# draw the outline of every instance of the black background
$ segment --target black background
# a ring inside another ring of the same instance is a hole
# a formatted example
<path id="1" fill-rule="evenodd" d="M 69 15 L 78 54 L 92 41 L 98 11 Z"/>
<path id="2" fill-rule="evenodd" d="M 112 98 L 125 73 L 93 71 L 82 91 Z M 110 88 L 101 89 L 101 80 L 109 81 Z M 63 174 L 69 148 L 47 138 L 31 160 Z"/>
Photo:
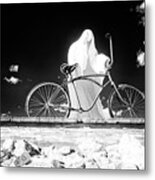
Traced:
<path id="1" fill-rule="evenodd" d="M 144 28 L 138 24 L 140 17 L 135 11 L 136 6 L 142 2 L 140 1 L 127 1 L 125 2 L 105 2 L 57 3 L 27 4 L 5 4 L 1 5 L 1 86 L 1 109 L 2 113 L 6 113 L 9 111 L 14 115 L 26 115 L 24 109 L 24 104 L 28 93 L 35 84 L 47 81 L 62 82 L 63 76 L 60 72 L 59 67 L 63 62 L 67 62 L 67 55 L 68 49 L 73 42 L 78 39 L 84 29 L 91 29 L 95 36 L 95 40 L 98 51 L 109 55 L 109 46 L 108 42 L 105 38 L 105 34 L 108 32 L 112 33 L 114 50 L 114 63 L 111 72 L 113 78 L 116 83 L 127 83 L 135 86 L 144 92 L 144 67 L 140 68 L 137 68 L 136 59 L 136 52 L 144 45 L 142 45 L 144 38 Z M 19 64 L 19 72 L 17 75 L 23 82 L 16 85 L 12 85 L 3 80 L 5 76 L 12 76 L 9 73 L 9 66 L 13 64 Z"/>

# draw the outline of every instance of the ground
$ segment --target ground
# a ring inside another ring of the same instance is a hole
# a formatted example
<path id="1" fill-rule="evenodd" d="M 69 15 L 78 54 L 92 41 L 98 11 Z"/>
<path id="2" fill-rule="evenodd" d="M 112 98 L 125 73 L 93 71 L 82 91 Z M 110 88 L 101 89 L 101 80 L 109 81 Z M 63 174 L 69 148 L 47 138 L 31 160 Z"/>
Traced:
<path id="1" fill-rule="evenodd" d="M 16 147 L 21 146 L 20 144 L 23 140 L 31 143 L 42 149 L 41 154 L 36 156 L 31 157 L 31 163 L 25 164 L 22 166 L 37 167 L 72 168 L 90 168 L 113 169 L 145 169 L 144 154 L 144 140 L 145 132 L 144 128 L 138 128 L 138 124 L 137 127 L 133 127 L 107 126 L 92 128 L 93 127 L 78 126 L 78 128 L 72 127 L 37 127 L 9 126 L 1 126 L 1 140 L 2 146 L 6 140 L 11 139 L 16 141 Z M 9 164 L 2 163 L 2 166 L 15 166 L 8 163 Z"/>

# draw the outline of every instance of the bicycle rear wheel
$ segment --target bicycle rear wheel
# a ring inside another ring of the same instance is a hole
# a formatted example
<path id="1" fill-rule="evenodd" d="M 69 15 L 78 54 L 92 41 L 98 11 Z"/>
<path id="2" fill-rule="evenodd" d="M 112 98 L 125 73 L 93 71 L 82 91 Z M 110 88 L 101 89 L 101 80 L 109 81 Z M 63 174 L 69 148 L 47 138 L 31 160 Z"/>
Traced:
<path id="1" fill-rule="evenodd" d="M 70 102 L 67 94 L 63 88 L 59 85 L 55 83 L 51 82 L 44 82 L 46 83 L 42 83 L 34 87 L 30 92 L 27 97 L 25 106 L 27 115 L 30 117 L 48 117 L 61 118 L 65 118 L 68 116 L 69 112 L 69 108 Z"/>
<path id="2" fill-rule="evenodd" d="M 113 92 L 110 97 L 109 102 L 109 107 L 110 113 L 111 113 L 113 117 L 131 118 L 144 118 L 145 116 L 145 97 L 143 93 L 141 91 L 134 87 L 126 84 L 121 84 L 120 86 L 119 84 L 118 90 L 123 100 L 123 101 L 121 100 L 116 91 L 113 91 Z"/>

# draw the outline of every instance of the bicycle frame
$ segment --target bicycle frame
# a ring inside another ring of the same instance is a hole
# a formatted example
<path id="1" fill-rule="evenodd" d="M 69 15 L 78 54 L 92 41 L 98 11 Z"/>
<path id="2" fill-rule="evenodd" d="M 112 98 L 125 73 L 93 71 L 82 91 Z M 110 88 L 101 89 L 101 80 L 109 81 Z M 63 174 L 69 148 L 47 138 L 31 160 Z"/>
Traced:
<path id="1" fill-rule="evenodd" d="M 32 96 L 33 94 L 35 98 L 35 91 L 37 91 L 38 89 L 39 94 L 44 101 L 43 104 L 41 101 L 41 107 L 36 112 L 38 116 L 43 109 L 43 115 L 50 115 L 56 111 L 65 112 L 65 116 L 64 114 L 60 115 L 65 117 L 69 116 L 69 112 L 72 111 L 76 111 L 80 113 L 89 111 L 94 107 L 102 92 L 104 88 L 106 88 L 110 83 L 111 87 L 115 90 L 110 95 L 109 103 L 108 106 L 112 115 L 118 117 L 122 116 L 123 117 L 128 117 L 128 116 L 137 118 L 139 114 L 141 118 L 141 116 L 143 108 L 144 95 L 137 89 L 132 86 L 123 84 L 119 85 L 121 86 L 116 85 L 112 78 L 110 74 L 110 70 L 112 67 L 114 61 L 113 58 L 113 54 L 112 37 L 109 33 L 105 35 L 107 36 L 105 37 L 109 39 L 110 51 L 110 61 L 105 63 L 105 68 L 106 66 L 107 70 L 106 74 L 92 74 L 88 75 L 80 76 L 73 78 L 71 72 L 73 72 L 77 66 L 77 63 L 71 66 L 71 65 L 67 67 L 67 64 L 63 65 L 63 67 L 60 67 L 61 72 L 67 76 L 66 80 L 60 85 L 56 83 L 50 82 L 40 84 L 34 87 L 30 92 L 26 100 L 26 110 L 29 117 L 33 111 L 34 108 L 35 110 L 35 105 L 33 105 L 31 109 L 29 103 L 31 99 L 32 101 Z M 84 109 L 80 101 L 80 95 L 77 90 L 75 82 L 80 80 L 87 81 L 88 81 L 95 84 L 96 86 L 101 87 L 99 91 L 92 101 L 93 101 L 87 109 Z M 78 107 L 71 107 L 71 100 L 69 95 L 65 93 L 66 88 L 65 88 L 67 84 L 72 84 L 78 104 Z M 120 115 L 120 111 L 116 112 L 112 106 L 112 103 L 114 99 L 120 103 L 125 109 L 121 109 L 121 113 Z M 57 102 L 57 105 L 54 101 L 55 99 L 58 95 L 61 90 L 62 97 L 61 95 L 61 97 L 64 101 L 61 103 Z M 96 77 L 105 78 L 105 76 L 107 80 L 103 80 L 102 84 L 97 81 L 94 78 Z M 50 89 L 46 88 L 47 84 L 50 88 L 55 88 L 54 94 L 55 94 L 53 98 L 53 95 L 49 96 L 51 93 Z M 132 99 L 134 98 L 130 96 L 134 93 L 136 94 L 135 96 L 140 98 L 138 99 L 134 99 L 134 102 L 131 102 L 131 97 Z M 41 89 L 42 86 L 45 86 L 44 91 L 46 92 L 42 92 Z M 40 102 L 40 101 L 39 97 L 36 103 Z M 47 89 L 49 93 L 47 98 Z M 134 104 L 138 101 L 138 105 Z M 135 110 L 136 108 L 137 113 L 136 115 Z M 125 112 L 125 113 L 126 114 L 122 114 L 122 112 Z M 131 113 L 128 115 L 126 112 Z M 128 97 L 124 97 L 124 93 L 126 96 Z M 51 112 L 49 107 L 51 107 Z M 34 103 L 34 99 L 33 98 L 33 103 Z M 56 117 L 56 115 L 53 116 Z M 132 94 L 131 92 L 132 89 Z M 35 116 L 35 111 L 34 114 Z"/>
<path id="2" fill-rule="evenodd" d="M 91 111 L 90 110 L 93 108 L 97 101 L 103 89 L 109 84 L 113 87 L 121 101 L 126 105 L 128 104 L 122 97 L 118 90 L 117 86 L 116 85 L 112 79 L 111 75 L 110 74 L 110 70 L 112 67 L 114 61 L 113 58 L 113 50 L 112 37 L 110 33 L 107 33 L 106 36 L 107 39 L 109 39 L 110 53 L 110 60 L 111 60 L 109 64 L 108 65 L 108 70 L 106 74 L 97 74 L 89 75 L 79 76 L 75 78 L 72 77 L 72 74 L 69 74 L 69 76 L 67 78 L 69 77 L 70 80 L 67 80 L 67 82 L 65 82 L 65 85 L 71 83 L 73 85 L 76 95 L 77 100 L 78 102 L 79 108 L 70 107 L 69 110 L 71 110 L 79 112 L 79 113 Z M 84 80 L 89 81 L 95 84 L 101 88 L 100 92 L 97 94 L 94 100 L 88 109 L 84 109 L 81 105 L 79 95 L 77 91 L 76 86 L 74 82 L 80 80 Z M 91 78 L 94 77 L 108 77 L 108 80 L 105 84 L 103 79 L 102 85 L 93 79 Z"/>
<path id="3" fill-rule="evenodd" d="M 75 78 L 72 77 L 72 75 L 70 75 L 70 80 L 69 80 L 64 84 L 69 84 L 70 82 L 73 86 L 76 94 L 76 96 L 78 102 L 79 108 L 70 107 L 70 110 L 79 112 L 79 113 L 91 111 L 90 110 L 93 108 L 97 101 L 103 89 L 109 84 L 111 84 L 111 85 L 114 89 L 118 95 L 118 96 L 122 102 L 125 102 L 123 103 L 127 104 L 123 99 L 120 94 L 118 90 L 116 85 L 112 79 L 112 78 L 109 71 L 108 70 L 107 74 L 99 74 L 89 75 L 79 76 Z M 75 81 L 79 81 L 77 80 L 84 80 L 89 81 L 97 85 L 97 86 L 101 87 L 101 90 L 100 91 L 96 96 L 94 100 L 88 109 L 84 109 L 81 105 L 79 95 L 76 88 Z M 91 78 L 94 77 L 108 77 L 108 81 L 104 83 L 104 79 L 102 84 L 99 83 L 93 79 Z"/>

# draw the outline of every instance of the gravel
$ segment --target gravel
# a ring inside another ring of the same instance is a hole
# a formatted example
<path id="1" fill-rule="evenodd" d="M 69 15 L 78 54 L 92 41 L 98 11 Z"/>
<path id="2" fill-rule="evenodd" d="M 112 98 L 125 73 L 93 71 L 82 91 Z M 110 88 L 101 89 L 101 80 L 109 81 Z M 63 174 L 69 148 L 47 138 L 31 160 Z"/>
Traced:
<path id="1" fill-rule="evenodd" d="M 37 167 L 60 168 L 74 168 L 91 169 L 89 168 L 98 169 L 124 169 L 145 170 L 144 156 L 145 158 L 144 139 L 144 129 L 95 129 L 87 128 L 75 129 L 57 128 L 53 129 L 49 128 L 27 128 L 13 127 L 11 130 L 10 127 L 3 127 L 1 130 L 1 137 L 2 135 L 1 144 L 1 158 L 0 160 L 1 166 L 8 167 Z"/>

